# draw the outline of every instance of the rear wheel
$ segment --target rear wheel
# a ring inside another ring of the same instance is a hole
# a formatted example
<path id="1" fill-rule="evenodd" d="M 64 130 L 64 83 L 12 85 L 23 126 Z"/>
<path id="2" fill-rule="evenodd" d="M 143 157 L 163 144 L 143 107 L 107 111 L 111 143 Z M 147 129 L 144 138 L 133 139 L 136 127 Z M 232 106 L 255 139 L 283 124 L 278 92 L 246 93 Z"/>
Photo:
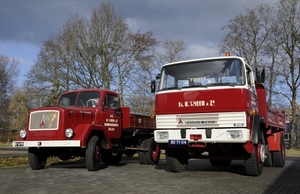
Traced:
<path id="1" fill-rule="evenodd" d="M 184 150 L 182 149 L 177 149 L 167 148 L 166 151 L 166 162 L 169 170 L 173 172 L 182 172 L 186 171 L 186 170 L 188 163 L 188 158 L 186 155 Z"/>
<path id="2" fill-rule="evenodd" d="M 249 175 L 254 176 L 258 176 L 262 173 L 265 156 L 265 151 L 264 136 L 262 132 L 260 132 L 259 137 L 258 144 L 254 145 L 254 149 L 253 153 L 251 153 L 250 157 L 244 161 L 246 173 Z"/>
<path id="3" fill-rule="evenodd" d="M 280 143 L 280 150 L 276 152 L 271 153 L 273 154 L 273 156 L 274 166 L 277 167 L 283 167 L 285 165 L 285 161 L 286 157 L 285 148 L 284 139 L 282 135 L 281 134 Z"/>
<path id="4" fill-rule="evenodd" d="M 88 144 L 88 146 L 86 150 L 85 155 L 86 167 L 88 171 L 95 171 L 99 169 L 100 167 L 100 161 L 101 147 L 99 143 L 99 137 L 97 136 L 93 136 L 90 140 Z"/>
<path id="5" fill-rule="evenodd" d="M 43 154 L 38 148 L 29 147 L 28 152 L 28 159 L 30 166 L 33 170 L 37 170 L 44 169 L 44 168 L 46 164 L 47 159 L 47 155 Z"/>
<path id="6" fill-rule="evenodd" d="M 159 161 L 160 157 L 160 146 L 155 142 L 153 138 L 150 138 L 143 141 L 147 142 L 145 144 L 148 151 L 145 154 L 145 156 L 147 164 L 152 164 L 156 165 Z"/>
<path id="7" fill-rule="evenodd" d="M 139 158 L 141 164 L 152 164 L 156 165 L 159 161 L 160 157 L 160 146 L 155 142 L 153 138 L 149 138 L 142 141 L 140 147 L 147 150 L 148 151 L 140 151 L 138 152 Z"/>
<path id="8" fill-rule="evenodd" d="M 141 164 L 147 164 L 146 159 L 146 155 L 144 151 L 138 151 L 138 155 L 140 163 Z M 146 142 L 144 141 L 143 140 L 140 144 L 140 148 L 145 148 L 146 146 Z"/>

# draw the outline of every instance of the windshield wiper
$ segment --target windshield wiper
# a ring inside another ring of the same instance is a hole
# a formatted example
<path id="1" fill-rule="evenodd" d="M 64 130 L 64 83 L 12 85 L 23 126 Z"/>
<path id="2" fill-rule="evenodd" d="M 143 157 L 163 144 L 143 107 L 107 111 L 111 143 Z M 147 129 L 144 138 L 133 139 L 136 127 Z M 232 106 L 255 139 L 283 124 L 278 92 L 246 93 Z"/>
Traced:
<path id="1" fill-rule="evenodd" d="M 200 87 L 207 87 L 207 85 L 192 85 L 188 86 L 181 87 L 183 88 L 187 88 Z"/>
<path id="2" fill-rule="evenodd" d="M 225 83 L 214 83 L 206 85 L 207 86 L 230 86 L 234 87 L 236 85 L 232 83 L 227 83 L 229 82 Z"/>

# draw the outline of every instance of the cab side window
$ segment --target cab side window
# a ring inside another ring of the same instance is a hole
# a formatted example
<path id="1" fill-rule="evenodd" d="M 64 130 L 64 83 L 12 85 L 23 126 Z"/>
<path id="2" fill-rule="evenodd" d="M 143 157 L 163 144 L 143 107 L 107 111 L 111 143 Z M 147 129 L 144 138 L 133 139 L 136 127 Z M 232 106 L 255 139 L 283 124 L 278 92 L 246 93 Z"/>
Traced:
<path id="1" fill-rule="evenodd" d="M 103 104 L 103 108 L 110 108 L 115 109 L 119 108 L 119 99 L 118 97 L 111 94 L 107 94 L 104 98 Z"/>

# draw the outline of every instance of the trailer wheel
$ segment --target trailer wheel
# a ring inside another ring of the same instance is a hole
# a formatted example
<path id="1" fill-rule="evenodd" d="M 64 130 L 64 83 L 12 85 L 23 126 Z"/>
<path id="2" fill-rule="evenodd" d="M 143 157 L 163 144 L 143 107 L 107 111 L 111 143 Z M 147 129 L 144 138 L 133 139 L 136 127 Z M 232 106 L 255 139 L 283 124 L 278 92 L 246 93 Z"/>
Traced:
<path id="1" fill-rule="evenodd" d="M 28 149 L 28 159 L 30 166 L 32 170 L 37 170 L 44 169 L 45 166 L 47 161 L 47 155 L 43 154 L 38 148 L 30 147 Z"/>
<path id="2" fill-rule="evenodd" d="M 88 143 L 88 146 L 85 153 L 85 157 L 86 167 L 88 171 L 95 171 L 99 169 L 100 167 L 100 162 L 101 148 L 98 136 L 93 136 Z"/>
<path id="3" fill-rule="evenodd" d="M 247 174 L 253 176 L 258 176 L 262 173 L 265 156 L 265 145 L 264 136 L 262 132 L 260 132 L 259 137 L 258 144 L 254 145 L 254 151 L 248 159 L 244 160 L 245 169 Z"/>
<path id="4" fill-rule="evenodd" d="M 188 158 L 185 154 L 185 151 L 182 149 L 177 149 L 167 148 L 166 151 L 166 161 L 168 168 L 171 172 L 182 172 L 186 171 L 186 168 L 188 164 Z"/>
<path id="5" fill-rule="evenodd" d="M 145 140 L 144 139 L 146 148 L 148 150 L 145 154 L 145 157 L 147 164 L 152 164 L 156 165 L 159 161 L 160 157 L 160 146 L 155 142 L 153 138 L 150 138 Z"/>
<path id="6" fill-rule="evenodd" d="M 146 153 L 143 151 L 138 151 L 138 155 L 140 163 L 141 164 L 147 164 L 146 157 Z M 146 148 L 146 141 L 143 140 L 140 144 L 140 148 Z"/>
<path id="7" fill-rule="evenodd" d="M 111 165 L 115 165 L 119 164 L 120 160 L 121 162 L 122 156 L 122 152 L 121 152 L 114 154 L 113 155 L 112 150 L 105 150 L 103 149 L 101 153 L 101 160 L 106 164 Z"/>
<path id="8" fill-rule="evenodd" d="M 280 150 L 276 152 L 272 152 L 273 156 L 274 164 L 275 167 L 283 167 L 285 165 L 285 161 L 286 157 L 285 148 L 284 139 L 282 135 L 281 134 L 280 143 Z"/>

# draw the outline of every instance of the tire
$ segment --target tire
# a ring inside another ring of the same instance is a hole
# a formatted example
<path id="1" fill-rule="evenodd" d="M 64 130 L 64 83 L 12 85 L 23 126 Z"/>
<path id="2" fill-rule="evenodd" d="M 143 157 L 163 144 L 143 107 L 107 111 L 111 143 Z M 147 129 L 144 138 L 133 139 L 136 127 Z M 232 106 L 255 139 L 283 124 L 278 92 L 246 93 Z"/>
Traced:
<path id="1" fill-rule="evenodd" d="M 264 161 L 264 166 L 268 167 L 272 167 L 273 165 L 273 160 L 272 155 L 269 149 L 269 145 L 266 145 L 265 147 L 266 157 Z"/>
<path id="2" fill-rule="evenodd" d="M 28 158 L 29 164 L 32 170 L 37 170 L 44 169 L 45 166 L 47 161 L 47 155 L 43 154 L 39 149 L 31 147 L 29 147 L 28 152 Z"/>
<path id="3" fill-rule="evenodd" d="M 258 144 L 254 145 L 254 149 L 253 153 L 251 153 L 250 157 L 244 160 L 245 170 L 246 170 L 246 174 L 252 176 L 258 176 L 262 173 L 264 164 L 265 155 L 265 151 L 264 136 L 262 132 L 260 132 L 259 137 Z"/>
<path id="4" fill-rule="evenodd" d="M 95 171 L 99 169 L 100 167 L 100 162 L 101 148 L 98 136 L 93 136 L 88 143 L 88 146 L 85 153 L 85 157 L 86 167 L 88 171 Z"/>
<path id="5" fill-rule="evenodd" d="M 185 152 L 183 149 L 167 148 L 166 151 L 166 161 L 168 169 L 172 172 L 182 172 L 186 171 L 186 170 L 188 163 L 188 158 L 185 154 Z"/>
<path id="6" fill-rule="evenodd" d="M 282 135 L 281 134 L 280 143 L 280 150 L 277 152 L 272 152 L 274 164 L 275 167 L 283 167 L 285 164 L 286 157 L 285 148 L 284 139 Z"/>
<path id="7" fill-rule="evenodd" d="M 106 164 L 111 165 L 115 165 L 119 164 L 120 160 L 121 162 L 122 156 L 122 152 L 120 152 L 115 155 L 112 152 L 112 150 L 102 150 L 101 155 L 101 160 Z"/>
<path id="8" fill-rule="evenodd" d="M 151 138 L 144 140 L 145 142 L 145 147 L 147 150 L 148 151 L 144 153 L 145 155 L 146 163 L 148 164 L 155 165 L 159 162 L 160 158 L 160 146 L 155 142 L 153 138 Z"/>
<path id="9" fill-rule="evenodd" d="M 146 153 L 143 151 L 138 151 L 138 155 L 140 163 L 141 164 L 147 164 L 146 157 Z M 140 144 L 140 148 L 146 148 L 146 142 L 144 141 L 143 140 Z"/>

